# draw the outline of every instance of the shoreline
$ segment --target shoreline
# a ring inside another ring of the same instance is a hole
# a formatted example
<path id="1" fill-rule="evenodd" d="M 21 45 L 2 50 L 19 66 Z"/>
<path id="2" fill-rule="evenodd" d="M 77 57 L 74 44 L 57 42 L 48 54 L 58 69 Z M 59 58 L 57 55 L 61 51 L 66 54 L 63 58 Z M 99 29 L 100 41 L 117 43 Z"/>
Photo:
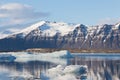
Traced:
<path id="1" fill-rule="evenodd" d="M 120 53 L 120 50 L 108 50 L 104 49 L 106 50 L 100 49 L 57 49 L 43 48 L 35 48 L 31 49 L 27 49 L 26 51 L 29 52 L 44 52 L 42 53 L 51 52 L 65 50 L 67 50 L 72 53 Z"/>
<path id="2" fill-rule="evenodd" d="M 118 53 L 119 55 L 120 51 L 120 50 L 113 50 L 107 49 L 109 50 L 105 49 L 104 50 L 102 49 L 61 49 L 47 48 L 33 48 L 31 49 L 22 50 L 10 51 L 0 51 L 0 53 L 5 52 L 32 52 L 45 53 L 50 53 L 56 51 L 67 50 L 71 53 L 97 53 L 95 54 L 100 53 Z"/>

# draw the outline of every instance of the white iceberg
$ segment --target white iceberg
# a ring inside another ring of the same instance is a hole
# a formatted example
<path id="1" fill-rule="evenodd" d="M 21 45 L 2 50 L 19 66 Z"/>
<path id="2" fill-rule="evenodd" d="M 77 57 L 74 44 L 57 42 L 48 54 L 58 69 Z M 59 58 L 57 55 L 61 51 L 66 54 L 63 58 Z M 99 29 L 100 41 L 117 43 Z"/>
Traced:
<path id="1" fill-rule="evenodd" d="M 67 64 L 67 62 L 66 58 L 71 58 L 72 56 L 69 51 L 65 50 L 61 50 L 63 51 L 58 51 L 50 53 L 36 53 L 22 52 L 16 52 L 2 53 L 0 53 L 5 55 L 6 53 L 6 55 L 9 54 L 15 57 L 15 59 L 16 57 L 15 62 L 22 62 L 37 61 L 43 61 L 50 62 L 58 64 L 65 65 Z"/>
<path id="2" fill-rule="evenodd" d="M 86 65 L 72 65 L 66 66 L 58 65 L 58 66 L 47 70 L 47 72 L 43 73 L 40 75 L 41 79 L 42 80 L 81 80 L 79 79 L 85 77 L 83 76 L 87 77 L 87 70 L 88 72 L 87 67 Z"/>

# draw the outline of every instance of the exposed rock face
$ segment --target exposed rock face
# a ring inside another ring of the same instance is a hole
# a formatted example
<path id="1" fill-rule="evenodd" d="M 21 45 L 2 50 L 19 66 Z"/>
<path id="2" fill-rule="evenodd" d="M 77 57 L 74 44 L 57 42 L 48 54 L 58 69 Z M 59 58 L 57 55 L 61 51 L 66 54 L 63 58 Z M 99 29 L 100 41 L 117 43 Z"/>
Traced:
<path id="1" fill-rule="evenodd" d="M 108 49 L 112 49 L 116 50 L 120 49 L 120 24 L 111 25 L 105 24 L 104 25 L 92 26 L 93 27 L 86 26 L 82 24 L 77 25 L 73 24 L 59 23 L 53 22 L 55 23 L 47 22 L 42 23 L 38 26 L 39 25 L 35 25 L 36 28 L 31 29 L 27 28 L 27 29 L 0 40 L 0 49 L 1 51 L 6 50 L 22 50 L 30 48 L 56 48 L 73 49 Z M 26 33 L 25 31 L 28 29 L 28 30 Z M 33 27 L 35 26 L 30 26 Z"/>

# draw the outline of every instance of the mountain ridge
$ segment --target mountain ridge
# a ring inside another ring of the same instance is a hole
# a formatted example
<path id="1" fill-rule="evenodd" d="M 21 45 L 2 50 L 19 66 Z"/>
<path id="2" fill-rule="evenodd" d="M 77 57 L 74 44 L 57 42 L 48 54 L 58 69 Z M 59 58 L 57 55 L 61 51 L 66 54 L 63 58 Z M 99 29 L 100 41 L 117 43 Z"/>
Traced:
<path id="1" fill-rule="evenodd" d="M 0 40 L 0 50 L 23 50 L 31 48 L 50 48 L 67 49 L 65 48 L 74 49 L 101 49 L 99 50 L 105 49 L 116 50 L 120 49 L 120 23 L 114 24 L 116 25 L 107 24 L 94 26 L 92 27 L 81 24 L 69 24 L 62 22 L 53 22 L 43 21 L 32 25 L 29 27 L 19 32 L 13 34 L 7 37 Z"/>

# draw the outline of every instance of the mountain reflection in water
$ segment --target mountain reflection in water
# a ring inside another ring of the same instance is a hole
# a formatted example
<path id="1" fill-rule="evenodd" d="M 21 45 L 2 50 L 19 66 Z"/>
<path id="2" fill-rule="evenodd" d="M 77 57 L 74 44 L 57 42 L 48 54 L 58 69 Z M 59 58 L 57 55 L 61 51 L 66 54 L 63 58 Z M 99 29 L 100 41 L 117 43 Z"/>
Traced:
<path id="1" fill-rule="evenodd" d="M 88 66 L 88 68 L 87 79 L 80 79 L 83 80 L 120 80 L 120 59 L 112 59 L 112 56 L 111 59 L 102 58 L 102 59 L 98 57 L 96 58 L 91 58 L 93 57 L 89 58 L 81 57 L 76 55 L 74 58 L 72 58 L 66 59 L 67 63 L 66 65 L 84 65 Z M 20 62 L 0 62 L 0 80 L 41 80 L 40 78 L 41 72 L 45 72 L 49 69 L 57 66 L 59 64 L 49 62 L 49 59 L 48 62 L 36 61 L 32 61 L 24 63 Z"/>
<path id="2" fill-rule="evenodd" d="M 97 59 L 93 58 L 95 59 L 90 58 L 88 59 L 84 58 L 80 57 L 82 58 L 78 57 L 74 57 L 76 58 L 70 59 L 69 64 L 69 65 L 73 64 L 71 65 L 87 65 L 88 67 L 89 72 L 88 70 L 88 77 L 87 75 L 88 79 L 89 80 L 120 80 L 120 60 L 114 60 L 110 59 L 112 60 L 108 59 L 110 60 L 105 59 L 101 59 L 100 60 L 98 59 Z"/>

